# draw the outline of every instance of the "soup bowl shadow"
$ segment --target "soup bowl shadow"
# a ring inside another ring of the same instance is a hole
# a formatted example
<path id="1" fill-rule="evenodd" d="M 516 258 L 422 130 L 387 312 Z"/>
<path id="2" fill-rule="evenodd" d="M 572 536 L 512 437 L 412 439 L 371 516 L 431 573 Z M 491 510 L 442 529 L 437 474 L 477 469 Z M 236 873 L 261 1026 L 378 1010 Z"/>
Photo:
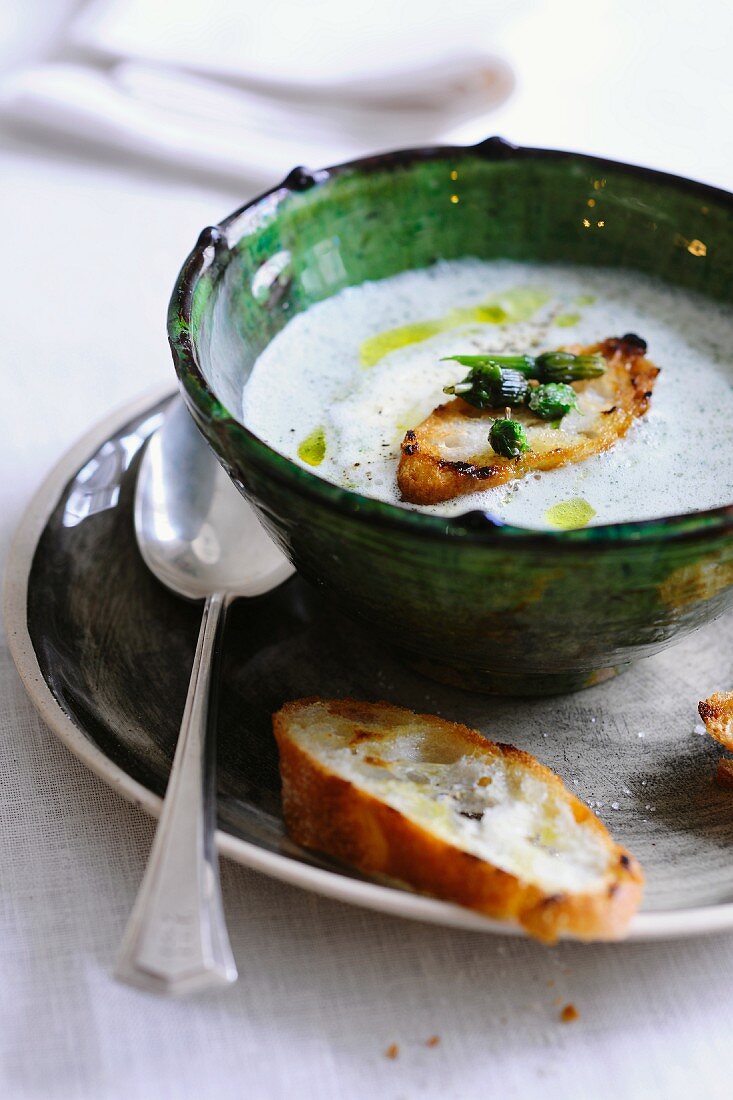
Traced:
<path id="1" fill-rule="evenodd" d="M 243 426 L 239 418 L 242 389 L 260 352 L 295 314 L 351 285 L 466 256 L 628 268 L 727 302 L 733 295 L 733 196 L 678 177 L 575 153 L 519 148 L 495 137 L 473 147 L 422 148 L 379 155 L 313 173 L 298 167 L 281 184 L 201 233 L 178 278 L 169 309 L 169 339 L 182 392 L 190 412 L 224 467 L 302 575 L 426 675 L 472 690 L 513 695 L 541 695 L 571 691 L 600 682 L 638 658 L 653 654 L 721 614 L 733 602 L 733 506 L 662 519 L 543 533 L 505 525 L 480 510 L 449 518 L 402 509 L 335 486 L 277 453 Z"/>

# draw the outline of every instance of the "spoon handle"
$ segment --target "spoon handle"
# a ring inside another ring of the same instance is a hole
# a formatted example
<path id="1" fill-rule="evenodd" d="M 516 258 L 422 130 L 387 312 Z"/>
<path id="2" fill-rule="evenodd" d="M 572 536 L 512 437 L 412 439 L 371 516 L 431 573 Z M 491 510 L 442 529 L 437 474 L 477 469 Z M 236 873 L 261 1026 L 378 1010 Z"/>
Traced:
<path id="1" fill-rule="evenodd" d="M 225 595 L 215 593 L 206 600 L 181 728 L 161 814 L 143 880 L 127 925 L 115 971 L 116 978 L 149 990 L 167 994 L 185 993 L 223 986 L 236 980 L 237 973 L 225 926 L 214 837 L 216 822 L 215 729 L 212 685 L 216 677 L 227 603 Z"/>

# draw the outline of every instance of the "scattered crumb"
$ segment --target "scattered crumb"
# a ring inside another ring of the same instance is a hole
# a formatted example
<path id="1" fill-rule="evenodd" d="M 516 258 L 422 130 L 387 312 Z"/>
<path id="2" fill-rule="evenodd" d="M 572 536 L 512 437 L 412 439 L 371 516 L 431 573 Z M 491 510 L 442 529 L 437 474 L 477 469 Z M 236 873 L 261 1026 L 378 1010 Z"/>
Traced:
<path id="1" fill-rule="evenodd" d="M 645 733 L 641 731 L 640 730 L 637 734 L 638 739 L 639 738 L 643 738 L 645 737 Z"/>
<path id="2" fill-rule="evenodd" d="M 733 789 L 733 758 L 722 758 L 719 760 L 715 779 L 718 785 L 727 789 Z"/>
<path id="3" fill-rule="evenodd" d="M 694 733 L 700 735 L 704 735 L 706 732 L 706 726 L 702 723 L 697 723 L 694 728 Z"/>
<path id="4" fill-rule="evenodd" d="M 618 802 L 612 802 L 611 805 L 611 809 L 616 810 L 618 810 L 620 807 Z"/>
<path id="5" fill-rule="evenodd" d="M 399 1053 L 399 1047 L 397 1043 L 393 1043 L 385 1050 L 385 1055 L 389 1060 L 394 1060 L 398 1057 Z"/>
<path id="6" fill-rule="evenodd" d="M 564 1023 L 573 1022 L 578 1019 L 580 1014 L 575 1006 L 571 1003 L 564 1006 L 560 1013 L 560 1020 Z"/>
<path id="7" fill-rule="evenodd" d="M 478 781 L 478 786 L 483 787 L 490 785 L 492 782 L 492 776 L 482 776 Z"/>
<path id="8" fill-rule="evenodd" d="M 440 1043 L 440 1036 L 436 1035 L 433 1035 L 426 1040 L 425 1045 L 430 1048 L 437 1047 Z"/>

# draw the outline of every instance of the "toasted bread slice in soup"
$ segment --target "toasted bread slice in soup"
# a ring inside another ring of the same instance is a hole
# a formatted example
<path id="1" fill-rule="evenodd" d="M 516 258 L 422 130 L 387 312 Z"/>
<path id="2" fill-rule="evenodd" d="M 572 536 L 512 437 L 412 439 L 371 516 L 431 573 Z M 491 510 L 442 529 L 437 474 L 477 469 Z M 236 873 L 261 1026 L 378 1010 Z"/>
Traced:
<path id="1" fill-rule="evenodd" d="M 733 752 L 733 692 L 716 692 L 698 704 L 698 711 L 708 733 L 716 740 Z"/>
<path id="2" fill-rule="evenodd" d="M 637 861 L 615 843 L 595 815 L 566 789 L 559 778 L 530 755 L 511 746 L 492 743 L 470 728 L 382 703 L 305 699 L 286 704 L 272 719 L 279 750 L 285 822 L 291 838 L 306 847 L 327 853 L 364 871 L 396 878 L 416 889 L 501 920 L 516 922 L 539 941 L 554 942 L 559 936 L 608 940 L 622 937 L 641 899 L 643 876 Z"/>
<path id="3" fill-rule="evenodd" d="M 570 462 L 576 463 L 611 447 L 648 408 L 658 368 L 645 357 L 646 343 L 637 338 L 610 338 L 598 344 L 582 348 L 575 346 L 564 349 L 579 354 L 602 353 L 608 367 L 601 377 L 571 383 L 578 396 L 578 408 L 564 417 L 558 429 L 536 416 L 527 408 L 512 408 L 511 416 L 523 424 L 531 450 L 515 460 L 497 455 L 487 441 L 492 420 L 505 415 L 504 409 L 477 409 L 459 397 L 439 406 L 418 426 L 404 435 L 398 469 L 398 485 L 402 498 L 411 504 L 430 505 L 519 478 L 533 471 L 548 470 Z"/>

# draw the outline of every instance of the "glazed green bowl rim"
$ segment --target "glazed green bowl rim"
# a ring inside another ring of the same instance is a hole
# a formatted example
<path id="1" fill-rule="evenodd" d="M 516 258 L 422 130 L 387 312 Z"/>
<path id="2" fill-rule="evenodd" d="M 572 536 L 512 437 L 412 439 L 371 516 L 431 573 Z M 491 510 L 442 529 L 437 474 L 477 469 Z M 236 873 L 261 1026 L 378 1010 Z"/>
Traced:
<path id="1" fill-rule="evenodd" d="M 405 167 L 422 161 L 451 160 L 469 154 L 488 160 L 575 160 L 598 171 L 616 170 L 691 193 L 700 199 L 717 202 L 733 212 L 733 193 L 673 174 L 605 158 L 570 151 L 517 146 L 496 135 L 473 145 L 422 146 L 371 155 L 315 171 L 300 166 L 293 169 L 282 182 L 248 201 L 216 225 L 204 229 L 182 267 L 173 290 L 168 313 L 168 337 L 179 382 L 194 418 L 201 424 L 218 423 L 224 431 L 234 428 L 245 459 L 250 460 L 278 481 L 332 509 L 368 523 L 426 537 L 449 538 L 489 544 L 508 540 L 555 550 L 585 544 L 586 548 L 606 549 L 617 543 L 655 543 L 704 536 L 718 536 L 733 528 L 733 504 L 695 512 L 638 521 L 600 525 L 573 530 L 541 531 L 509 525 L 487 512 L 474 509 L 450 518 L 408 509 L 340 487 L 299 466 L 256 436 L 222 404 L 208 383 L 201 368 L 192 331 L 192 309 L 197 285 L 217 260 L 220 249 L 228 245 L 227 231 L 249 213 L 263 207 L 271 214 L 291 194 L 322 186 L 336 176 Z"/>

